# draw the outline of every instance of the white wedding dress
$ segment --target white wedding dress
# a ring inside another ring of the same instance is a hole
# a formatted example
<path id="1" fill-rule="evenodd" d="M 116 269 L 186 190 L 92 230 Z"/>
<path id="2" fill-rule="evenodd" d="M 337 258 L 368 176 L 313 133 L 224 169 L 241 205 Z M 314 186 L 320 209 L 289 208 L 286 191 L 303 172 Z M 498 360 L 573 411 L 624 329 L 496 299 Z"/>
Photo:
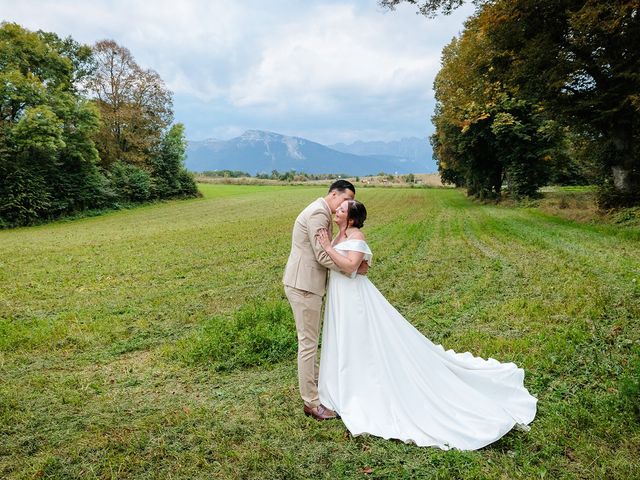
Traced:
<path id="1" fill-rule="evenodd" d="M 486 360 L 467 353 L 455 353 L 431 342 L 407 321 L 384 297 L 366 276 L 355 275 L 351 278 L 336 272 L 331 272 L 327 291 L 319 379 L 319 393 L 322 404 L 338 412 L 351 435 L 370 434 L 388 439 L 392 438 L 423 446 L 433 446 L 445 449 L 476 450 L 496 441 L 516 426 L 526 429 L 535 416 L 537 399 L 531 395 L 523 385 L 524 371 L 512 363 L 502 363 L 490 358 Z M 350 250 L 365 252 L 365 260 L 371 261 L 372 252 L 363 240 L 346 240 L 333 247 L 344 255 Z"/>

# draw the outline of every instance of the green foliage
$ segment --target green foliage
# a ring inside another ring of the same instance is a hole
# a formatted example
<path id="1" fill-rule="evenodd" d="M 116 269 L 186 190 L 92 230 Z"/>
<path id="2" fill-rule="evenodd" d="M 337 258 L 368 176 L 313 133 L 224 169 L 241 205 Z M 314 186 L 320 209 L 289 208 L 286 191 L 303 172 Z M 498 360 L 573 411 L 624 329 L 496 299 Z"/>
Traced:
<path id="1" fill-rule="evenodd" d="M 488 2 L 483 9 L 483 30 L 493 51 L 491 64 L 497 77 L 529 102 L 544 105 L 548 117 L 567 125 L 576 133 L 591 138 L 596 145 L 590 155 L 600 164 L 596 171 L 606 188 L 601 193 L 605 203 L 612 205 L 634 204 L 640 201 L 640 137 L 637 133 L 640 120 L 640 105 L 637 101 L 640 91 L 640 51 L 634 46 L 640 36 L 640 23 L 637 2 L 630 0 L 602 2 L 563 0 L 548 0 L 544 1 L 524 0 L 510 1 Z"/>
<path id="2" fill-rule="evenodd" d="M 14 122 L 26 106 L 33 106 L 43 100 L 43 93 L 54 93 L 58 91 L 66 91 L 71 87 L 72 63 L 63 52 L 58 49 L 56 44 L 47 43 L 47 40 L 57 38 L 51 33 L 47 39 L 42 38 L 39 34 L 31 32 L 14 23 L 1 22 L 0 27 L 0 63 L 2 74 L 17 82 L 4 85 L 5 94 L 13 90 L 16 97 L 11 98 L 13 102 L 7 103 L 8 97 L 2 97 L 3 114 L 9 114 L 9 120 Z M 19 103 L 24 99 L 29 100 L 24 104 Z"/>
<path id="3" fill-rule="evenodd" d="M 605 2 L 562 0 L 502 0 L 496 1 L 476 0 L 476 14 L 467 22 L 462 35 L 443 50 L 443 67 L 436 80 L 436 132 L 432 141 L 443 181 L 466 186 L 473 195 L 500 195 L 501 177 L 515 196 L 531 196 L 547 181 L 558 184 L 596 183 L 602 186 L 599 196 L 601 205 L 608 208 L 640 204 L 640 50 L 635 47 L 640 34 L 640 19 L 637 2 L 632 0 Z M 385 0 L 378 3 L 390 9 L 403 2 L 416 5 L 420 13 L 432 17 L 440 11 L 446 14 L 463 4 L 463 0 Z M 497 147 L 482 128 L 472 128 L 473 123 L 498 120 L 499 128 L 493 133 L 501 133 L 514 149 L 510 150 Z M 496 100 L 496 92 L 524 106 L 514 120 L 509 118 L 514 112 Z M 580 153 L 585 142 L 592 145 L 586 156 Z M 472 139 L 464 139 L 463 134 L 471 135 Z"/>
<path id="4" fill-rule="evenodd" d="M 76 93 L 76 83 L 90 68 L 90 57 L 88 47 L 82 46 L 70 39 L 62 40 L 53 33 L 30 32 L 15 24 L 3 23 L 0 28 L 0 111 L 2 118 L 0 125 L 0 169 L 5 173 L 0 180 L 0 224 L 4 226 L 25 225 L 88 208 L 99 208 L 109 203 L 112 196 L 105 177 L 96 167 L 97 153 L 91 137 L 98 128 L 99 118 L 96 109 Z M 84 73 L 76 75 L 75 67 L 82 68 Z"/>
<path id="5" fill-rule="evenodd" d="M 185 196 L 194 196 L 197 192 L 197 188 L 193 176 L 187 172 L 184 165 L 184 161 L 186 156 L 186 140 L 184 136 L 184 127 L 180 122 L 173 125 L 163 137 L 160 143 L 156 153 L 150 160 L 154 185 L 153 192 L 156 197 L 163 198 L 167 198 L 184 195 Z"/>
<path id="6" fill-rule="evenodd" d="M 468 194 L 481 198 L 500 198 L 504 184 L 512 195 L 519 198 L 535 196 L 539 188 L 547 183 L 552 158 L 559 154 L 564 132 L 545 116 L 544 110 L 538 105 L 519 97 L 516 92 L 505 87 L 502 80 L 494 74 L 492 47 L 487 41 L 482 26 L 487 12 L 469 20 L 460 39 L 455 39 L 443 50 L 443 66 L 436 79 L 436 112 L 433 118 L 436 130 L 431 140 L 443 181 L 466 187 Z"/>
<path id="7" fill-rule="evenodd" d="M 221 177 L 228 178 L 233 178 L 248 177 L 252 176 L 249 173 L 241 171 L 224 169 L 226 170 L 221 170 L 207 171 L 201 172 L 200 175 L 207 177 L 213 177 L 217 178 Z"/>
<path id="8" fill-rule="evenodd" d="M 42 175 L 34 170 L 0 158 L 0 215 L 0 227 L 10 227 L 16 225 L 28 225 L 45 216 L 52 206 L 52 197 L 49 188 Z"/>
<path id="9" fill-rule="evenodd" d="M 69 37 L 63 40 L 51 32 L 31 32 L 16 24 L 2 23 L 0 27 L 0 173 L 0 228 L 32 224 L 65 215 L 72 215 L 84 210 L 108 208 L 122 202 L 136 202 L 175 196 L 196 196 L 198 192 L 193 177 L 184 168 L 184 127 L 177 123 L 162 135 L 171 118 L 171 97 L 155 72 L 142 70 L 134 64 L 133 75 L 137 88 L 154 93 L 127 97 L 129 108 L 124 107 L 117 117 L 122 120 L 126 117 L 127 128 L 117 142 L 121 155 L 110 155 L 100 143 L 105 158 L 101 159 L 94 140 L 103 141 L 112 126 L 111 110 L 103 109 L 102 119 L 99 111 L 104 102 L 87 100 L 81 94 L 86 86 L 95 86 L 100 67 L 90 47 L 79 44 Z"/>
<path id="10" fill-rule="evenodd" d="M 63 123 L 51 109 L 45 105 L 26 108 L 23 115 L 16 124 L 11 131 L 15 149 L 21 154 L 28 156 L 32 155 L 37 158 L 44 158 L 53 159 L 57 157 L 60 151 L 65 145 L 63 138 Z"/>
<path id="11" fill-rule="evenodd" d="M 89 76 L 94 72 L 96 65 L 92 50 L 90 46 L 81 44 L 69 36 L 63 39 L 54 33 L 50 32 L 38 31 L 37 34 L 44 43 L 49 45 L 63 57 L 71 63 L 71 82 L 70 87 L 72 91 L 77 92 L 82 86 Z"/>
<path id="12" fill-rule="evenodd" d="M 294 323 L 290 307 L 286 302 L 281 301 L 274 303 L 257 303 L 243 307 L 234 313 L 231 318 L 215 317 L 207 321 L 196 335 L 182 342 L 177 351 L 179 356 L 192 363 L 203 363 L 211 365 L 218 371 L 222 371 L 273 364 L 280 361 L 294 358 L 297 350 L 297 343 L 295 331 L 292 327 Z"/>
<path id="13" fill-rule="evenodd" d="M 180 195 L 187 197 L 195 197 L 201 195 L 198 189 L 195 178 L 194 174 L 190 172 L 183 168 L 178 173 L 177 177 L 177 181 L 180 186 Z"/>
<path id="14" fill-rule="evenodd" d="M 131 202 L 143 202 L 149 200 L 152 195 L 152 179 L 150 174 L 141 168 L 134 165 L 118 162 L 111 167 L 111 184 L 118 197 Z"/>

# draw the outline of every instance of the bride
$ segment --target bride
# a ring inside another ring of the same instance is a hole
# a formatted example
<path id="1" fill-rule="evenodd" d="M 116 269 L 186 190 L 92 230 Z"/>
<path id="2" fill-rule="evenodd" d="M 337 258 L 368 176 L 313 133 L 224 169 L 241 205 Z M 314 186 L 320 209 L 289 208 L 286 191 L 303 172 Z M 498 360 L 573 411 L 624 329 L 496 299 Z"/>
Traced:
<path id="1" fill-rule="evenodd" d="M 433 446 L 445 449 L 476 450 L 496 441 L 516 426 L 526 430 L 535 416 L 537 399 L 531 395 L 523 385 L 524 371 L 512 363 L 501 363 L 493 359 L 485 360 L 467 353 L 456 353 L 434 344 L 416 329 L 388 302 L 367 277 L 354 274 L 362 261 L 370 262 L 372 254 L 360 229 L 366 218 L 366 209 L 362 203 L 352 200 L 341 203 L 335 214 L 335 222 L 341 230 L 332 242 L 326 230 L 320 231 L 317 239 L 342 272 L 353 272 L 351 277 L 331 271 L 327 291 L 319 379 L 319 393 L 322 404 L 338 413 L 352 435 L 370 434 L 388 439 L 392 438 L 423 446 Z"/>

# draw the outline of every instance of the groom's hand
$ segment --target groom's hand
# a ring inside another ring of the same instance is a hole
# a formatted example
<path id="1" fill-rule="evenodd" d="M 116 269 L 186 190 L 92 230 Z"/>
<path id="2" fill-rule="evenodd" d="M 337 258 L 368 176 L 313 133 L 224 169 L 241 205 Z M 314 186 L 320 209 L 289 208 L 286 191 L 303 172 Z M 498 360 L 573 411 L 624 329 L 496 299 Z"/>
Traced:
<path id="1" fill-rule="evenodd" d="M 366 275 L 368 272 L 369 266 L 368 262 L 364 261 L 359 265 L 357 272 L 357 274 L 362 275 Z"/>

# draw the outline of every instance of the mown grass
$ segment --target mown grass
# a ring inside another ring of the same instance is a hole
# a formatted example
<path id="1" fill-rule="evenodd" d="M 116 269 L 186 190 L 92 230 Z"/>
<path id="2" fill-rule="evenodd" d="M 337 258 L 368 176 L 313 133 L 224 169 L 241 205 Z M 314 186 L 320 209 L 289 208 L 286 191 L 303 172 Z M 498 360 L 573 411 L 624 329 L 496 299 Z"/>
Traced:
<path id="1" fill-rule="evenodd" d="M 392 303 L 426 335 L 449 348 L 518 363 L 527 370 L 526 385 L 539 399 L 539 414 L 528 433 L 514 431 L 487 448 L 476 452 L 438 451 L 370 437 L 350 438 L 340 421 L 319 423 L 302 416 L 291 340 L 295 334 L 279 280 L 289 251 L 291 225 L 299 210 L 325 190 L 313 187 L 203 185 L 204 198 L 151 205 L 75 221 L 0 232 L 0 478 L 333 478 L 638 478 L 640 474 L 640 370 L 640 229 L 636 226 L 577 222 L 544 213 L 538 207 L 512 208 L 471 203 L 459 191 L 442 189 L 361 189 L 358 194 L 370 213 L 365 230 L 375 255 L 370 277 Z"/>
<path id="2" fill-rule="evenodd" d="M 266 303 L 249 305 L 241 308 L 230 319 L 223 317 L 215 317 L 205 322 L 202 328 L 179 342 L 171 352 L 175 357 L 190 363 L 206 363 L 218 371 L 227 371 L 243 368 L 274 364 L 293 357 L 297 351 L 297 342 L 296 333 L 291 327 L 294 322 L 292 312 L 287 302 L 281 300 L 270 304 Z"/>

